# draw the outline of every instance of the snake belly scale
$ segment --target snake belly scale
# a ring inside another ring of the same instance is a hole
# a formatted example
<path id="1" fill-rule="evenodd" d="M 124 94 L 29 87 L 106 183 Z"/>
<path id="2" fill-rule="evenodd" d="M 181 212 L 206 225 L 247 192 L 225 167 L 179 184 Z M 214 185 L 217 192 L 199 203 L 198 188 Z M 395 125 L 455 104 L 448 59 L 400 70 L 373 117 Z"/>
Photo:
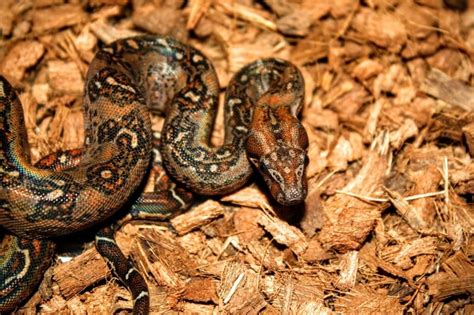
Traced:
<path id="1" fill-rule="evenodd" d="M 201 52 L 172 38 L 143 36 L 116 41 L 98 52 L 89 67 L 86 82 L 84 104 L 86 135 L 84 148 L 75 152 L 59 152 L 45 158 L 36 166 L 30 164 L 21 104 L 11 85 L 0 75 L 0 226 L 8 232 L 0 246 L 0 312 L 9 311 L 27 297 L 40 279 L 54 250 L 54 244 L 49 238 L 85 229 L 107 219 L 124 206 L 141 184 L 153 152 L 155 172 L 164 172 L 159 166 L 162 160 L 168 174 L 179 183 L 177 187 L 167 175 L 153 177 L 167 180 L 165 185 L 156 182 L 154 192 L 140 194 L 129 211 L 129 218 L 162 219 L 189 205 L 192 196 L 182 187 L 203 195 L 220 195 L 234 191 L 246 183 L 256 169 L 276 201 L 284 205 L 300 204 L 307 195 L 305 168 L 307 161 L 308 137 L 297 116 L 302 107 L 304 96 L 304 83 L 300 71 L 289 62 L 275 58 L 258 60 L 242 68 L 229 82 L 225 99 L 225 137 L 223 146 L 214 147 L 209 144 L 218 105 L 219 84 L 213 66 Z M 98 233 L 96 245 L 118 276 L 132 292 L 135 302 L 134 313 L 147 313 L 149 300 L 145 282 L 133 266 L 120 252 L 113 239 L 113 229 L 105 228 Z M 166 113 L 160 144 L 152 138 L 149 111 Z"/>

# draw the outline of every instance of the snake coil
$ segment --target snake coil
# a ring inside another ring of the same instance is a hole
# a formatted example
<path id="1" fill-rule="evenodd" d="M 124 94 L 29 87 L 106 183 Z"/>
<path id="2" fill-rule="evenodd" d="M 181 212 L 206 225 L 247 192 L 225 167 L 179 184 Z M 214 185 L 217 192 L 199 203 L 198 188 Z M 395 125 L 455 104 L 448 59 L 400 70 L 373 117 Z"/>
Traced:
<path id="1" fill-rule="evenodd" d="M 107 219 L 124 206 L 141 183 L 153 153 L 153 168 L 166 183 L 155 182 L 155 191 L 141 194 L 130 211 L 131 217 L 164 219 L 178 209 L 186 208 L 191 201 L 191 194 L 182 187 L 203 195 L 219 195 L 233 192 L 246 183 L 256 169 L 267 185 L 272 196 L 284 206 L 303 202 L 307 193 L 306 174 L 308 137 L 297 116 L 302 107 L 304 96 L 304 83 L 300 71 L 289 62 L 275 58 L 258 60 L 242 68 L 229 83 L 225 99 L 225 137 L 223 146 L 213 147 L 209 143 L 218 105 L 219 84 L 213 66 L 201 52 L 174 39 L 162 37 L 137 37 L 117 41 L 99 51 L 91 63 L 87 74 L 84 104 L 86 133 L 84 149 L 55 153 L 45 158 L 37 165 L 30 164 L 21 104 L 11 85 L 0 75 L 0 226 L 9 232 L 0 246 L 0 312 L 10 311 L 32 292 L 54 253 L 54 243 L 49 238 L 83 230 Z M 113 230 L 105 227 L 96 236 L 96 245 L 119 277 L 131 290 L 135 302 L 134 313 L 147 313 L 149 300 L 146 284 L 132 264 L 121 254 L 113 238 Z M 153 138 L 148 111 L 167 113 L 160 143 Z M 161 156 L 166 170 L 179 184 L 172 182 L 161 167 Z"/>

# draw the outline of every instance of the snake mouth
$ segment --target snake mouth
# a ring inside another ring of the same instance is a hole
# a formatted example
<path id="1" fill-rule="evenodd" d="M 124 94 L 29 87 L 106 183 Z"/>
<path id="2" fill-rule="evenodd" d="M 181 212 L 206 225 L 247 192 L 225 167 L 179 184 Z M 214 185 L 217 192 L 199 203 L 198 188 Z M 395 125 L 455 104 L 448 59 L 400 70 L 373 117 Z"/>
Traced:
<path id="1" fill-rule="evenodd" d="M 302 188 L 298 188 L 294 187 L 294 188 L 287 189 L 278 194 L 275 198 L 277 202 L 285 206 L 292 206 L 300 204 L 304 202 L 306 198 L 307 194 L 307 190 Z"/>

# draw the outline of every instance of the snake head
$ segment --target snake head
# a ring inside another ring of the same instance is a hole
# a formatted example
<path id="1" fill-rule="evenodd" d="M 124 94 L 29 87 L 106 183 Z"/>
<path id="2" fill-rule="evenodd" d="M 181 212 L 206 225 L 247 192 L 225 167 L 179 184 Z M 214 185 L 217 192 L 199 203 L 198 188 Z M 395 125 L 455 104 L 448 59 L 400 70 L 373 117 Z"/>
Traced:
<path id="1" fill-rule="evenodd" d="M 247 154 L 251 163 L 255 166 L 266 183 L 271 194 L 278 203 L 289 206 L 303 202 L 307 194 L 306 168 L 308 161 L 307 155 L 308 139 L 305 129 L 297 119 L 293 117 L 286 117 L 286 123 L 278 119 L 279 123 L 279 132 L 268 132 L 257 129 L 253 129 L 249 134 L 246 143 Z"/>
<path id="2" fill-rule="evenodd" d="M 270 153 L 261 157 L 260 159 L 250 158 L 251 163 L 256 167 L 263 178 L 272 195 L 277 202 L 283 205 L 289 206 L 301 203 L 305 200 L 307 193 L 306 171 L 307 157 L 305 150 L 284 145 L 279 145 Z"/>

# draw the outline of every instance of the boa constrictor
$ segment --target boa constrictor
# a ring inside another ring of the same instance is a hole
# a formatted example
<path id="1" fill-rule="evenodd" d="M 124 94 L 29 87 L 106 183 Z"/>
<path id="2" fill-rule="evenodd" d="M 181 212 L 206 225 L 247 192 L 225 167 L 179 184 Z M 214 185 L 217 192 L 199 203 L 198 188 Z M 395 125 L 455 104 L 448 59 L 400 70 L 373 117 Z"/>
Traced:
<path id="1" fill-rule="evenodd" d="M 272 196 L 284 206 L 303 202 L 307 193 L 305 170 L 308 141 L 306 132 L 297 117 L 304 100 L 304 83 L 300 71 L 291 63 L 278 59 L 262 59 L 245 66 L 231 80 L 226 91 L 225 104 L 225 137 L 223 146 L 213 147 L 209 143 L 218 105 L 219 84 L 213 66 L 201 52 L 174 39 L 162 37 L 137 37 L 117 41 L 99 51 L 90 65 L 86 80 L 84 105 L 86 133 L 84 149 L 53 153 L 34 165 L 30 163 L 21 104 L 11 85 L 0 75 L 0 225 L 6 232 L 0 247 L 0 312 L 10 311 L 32 292 L 50 263 L 54 248 L 54 237 L 80 231 L 104 221 L 126 205 L 140 186 L 153 154 L 152 169 L 154 190 L 135 197 L 129 213 L 130 218 L 162 219 L 189 205 L 193 196 L 182 187 L 175 185 L 160 166 L 161 156 L 167 172 L 185 188 L 202 195 L 220 195 L 234 191 L 246 183 L 255 168 L 266 183 Z M 112 228 L 101 229 L 96 238 L 96 246 L 131 292 L 134 299 L 134 313 L 147 313 L 149 306 L 148 290 L 142 277 L 115 245 Z M 151 131 L 149 111 L 167 113 L 159 144 Z"/>

